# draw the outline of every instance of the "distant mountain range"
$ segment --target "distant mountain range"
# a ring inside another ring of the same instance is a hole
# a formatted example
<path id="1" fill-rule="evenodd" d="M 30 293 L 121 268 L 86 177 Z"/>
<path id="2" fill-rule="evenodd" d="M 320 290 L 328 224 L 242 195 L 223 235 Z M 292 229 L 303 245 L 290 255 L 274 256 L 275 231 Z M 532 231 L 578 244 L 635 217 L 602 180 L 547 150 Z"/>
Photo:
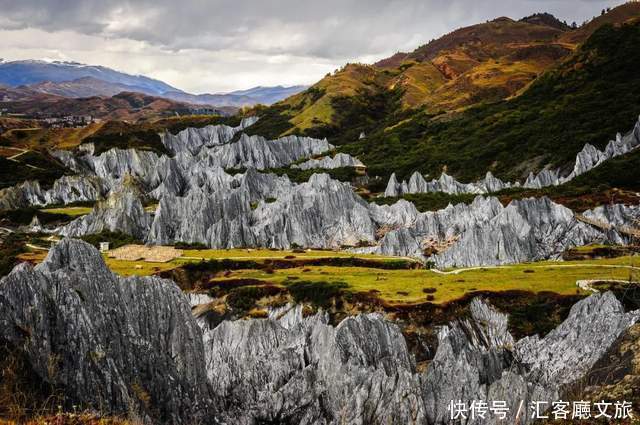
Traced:
<path id="1" fill-rule="evenodd" d="M 306 89 L 306 86 L 277 87 L 259 87 L 228 93 L 195 95 L 185 92 L 159 80 L 143 76 L 126 74 L 106 67 L 87 65 L 74 62 L 51 62 L 38 60 L 0 61 L 0 84 L 12 88 L 27 89 L 40 93 L 71 98 L 83 98 L 97 96 L 111 97 L 122 92 L 134 92 L 156 97 L 160 97 L 180 102 L 203 105 L 243 107 L 258 104 L 271 104 Z"/>
<path id="2" fill-rule="evenodd" d="M 216 107 L 193 104 L 137 92 L 121 91 L 112 96 L 63 97 L 57 94 L 36 91 L 26 86 L 22 86 L 15 88 L 0 86 L 0 110 L 6 110 L 10 113 L 43 118 L 71 115 L 78 116 L 89 115 L 93 117 L 102 119 L 135 121 L 148 118 L 207 113 L 226 115 L 235 113 L 238 108 L 226 106 Z M 49 89 L 51 84 L 42 84 Z"/>

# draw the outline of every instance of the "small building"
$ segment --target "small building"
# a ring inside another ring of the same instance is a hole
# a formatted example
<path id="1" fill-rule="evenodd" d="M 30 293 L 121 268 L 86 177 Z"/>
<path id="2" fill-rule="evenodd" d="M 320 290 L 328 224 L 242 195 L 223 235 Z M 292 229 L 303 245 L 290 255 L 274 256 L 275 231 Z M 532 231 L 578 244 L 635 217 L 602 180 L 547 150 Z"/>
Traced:
<path id="1" fill-rule="evenodd" d="M 362 164 L 363 165 L 356 165 L 354 166 L 356 173 L 360 175 L 364 175 L 367 173 L 367 169 L 366 165 Z"/>
<path id="2" fill-rule="evenodd" d="M 100 252 L 104 253 L 105 252 L 109 251 L 109 246 L 110 246 L 109 242 L 100 242 L 99 247 L 100 245 Z"/>

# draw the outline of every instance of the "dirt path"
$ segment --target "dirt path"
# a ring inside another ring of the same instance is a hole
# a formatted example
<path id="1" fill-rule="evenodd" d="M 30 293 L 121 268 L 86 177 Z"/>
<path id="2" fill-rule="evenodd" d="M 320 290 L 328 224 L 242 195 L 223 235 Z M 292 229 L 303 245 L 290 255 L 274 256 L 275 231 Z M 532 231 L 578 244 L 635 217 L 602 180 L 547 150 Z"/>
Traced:
<path id="1" fill-rule="evenodd" d="M 19 150 L 20 152 L 12 156 L 6 158 L 9 160 L 11 160 L 17 162 L 19 162 L 15 159 L 21 156 L 25 154 L 28 152 L 30 152 L 30 150 L 21 148 L 17 148 L 13 147 L 11 149 Z"/>
<path id="2" fill-rule="evenodd" d="M 600 292 L 592 286 L 596 282 L 619 283 L 629 283 L 629 280 L 607 279 L 593 279 L 591 280 L 580 280 L 576 281 L 576 284 L 580 289 L 596 293 Z"/>
<path id="3" fill-rule="evenodd" d="M 296 260 L 313 259 L 338 258 L 354 258 L 366 260 L 407 260 L 417 262 L 417 260 L 406 257 L 373 257 L 347 256 L 317 255 L 309 256 L 310 255 L 300 256 L 296 256 L 293 254 L 289 254 L 295 256 Z M 245 260 L 249 259 L 258 260 L 262 260 L 269 259 L 267 260 L 287 259 L 283 256 L 249 256 L 217 257 L 208 258 L 206 257 L 186 256 L 178 257 L 179 259 L 200 260 L 222 260 L 226 259 L 233 260 Z"/>
<path id="4" fill-rule="evenodd" d="M 640 270 L 640 267 L 625 265 L 619 265 L 597 264 L 592 263 L 578 264 L 564 264 L 558 263 L 560 264 L 531 265 L 527 267 L 534 268 L 560 268 L 583 267 L 606 268 L 618 268 L 634 270 Z M 483 269 L 507 269 L 516 267 L 520 267 L 524 264 L 520 264 L 516 265 L 510 265 L 492 266 L 476 267 L 462 268 L 449 271 L 443 271 L 436 269 L 429 269 L 435 273 L 445 275 L 456 275 L 464 272 Z"/>
<path id="5" fill-rule="evenodd" d="M 26 243 L 25 246 L 32 249 L 37 250 L 42 250 L 49 251 L 49 248 L 42 247 L 38 246 L 28 243 Z"/>

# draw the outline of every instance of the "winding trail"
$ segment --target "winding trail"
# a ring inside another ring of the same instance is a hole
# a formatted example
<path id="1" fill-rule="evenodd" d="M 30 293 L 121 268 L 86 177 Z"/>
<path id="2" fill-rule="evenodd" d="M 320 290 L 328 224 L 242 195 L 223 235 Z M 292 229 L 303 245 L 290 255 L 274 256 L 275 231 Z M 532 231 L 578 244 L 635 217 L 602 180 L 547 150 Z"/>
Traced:
<path id="1" fill-rule="evenodd" d="M 533 264 L 528 266 L 530 268 L 561 268 L 582 267 L 605 268 L 618 268 L 634 270 L 640 270 L 640 267 L 628 265 L 621 265 L 599 264 L 590 263 L 580 264 L 565 264 L 560 263 L 556 264 L 534 265 Z M 506 269 L 524 266 L 521 262 L 520 264 L 515 265 L 485 266 L 462 268 L 449 271 L 444 271 L 436 269 L 429 269 L 435 273 L 445 275 L 455 275 L 469 271 L 485 269 Z"/>

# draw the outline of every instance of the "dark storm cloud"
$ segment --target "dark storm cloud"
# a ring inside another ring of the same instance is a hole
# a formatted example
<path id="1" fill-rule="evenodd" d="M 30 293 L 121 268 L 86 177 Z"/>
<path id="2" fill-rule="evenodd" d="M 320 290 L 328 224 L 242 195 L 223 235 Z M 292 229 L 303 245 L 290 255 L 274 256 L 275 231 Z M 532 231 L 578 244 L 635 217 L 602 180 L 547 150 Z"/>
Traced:
<path id="1" fill-rule="evenodd" d="M 581 21 L 597 13 L 599 7 L 611 6 L 617 2 L 609 1 L 571 0 L 511 0 L 507 1 L 419 0 L 394 1 L 374 0 L 336 0 L 314 1 L 290 0 L 269 1 L 215 0 L 144 0 L 136 1 L 114 0 L 55 0 L 46 2 L 34 0 L 0 0 L 4 29 L 35 28 L 51 31 L 71 30 L 78 33 L 144 41 L 169 50 L 192 49 L 216 50 L 233 49 L 272 55 L 284 54 L 336 59 L 377 55 L 398 49 L 410 48 L 457 27 L 501 16 L 519 17 L 538 11 L 550 11 L 569 21 Z"/>

